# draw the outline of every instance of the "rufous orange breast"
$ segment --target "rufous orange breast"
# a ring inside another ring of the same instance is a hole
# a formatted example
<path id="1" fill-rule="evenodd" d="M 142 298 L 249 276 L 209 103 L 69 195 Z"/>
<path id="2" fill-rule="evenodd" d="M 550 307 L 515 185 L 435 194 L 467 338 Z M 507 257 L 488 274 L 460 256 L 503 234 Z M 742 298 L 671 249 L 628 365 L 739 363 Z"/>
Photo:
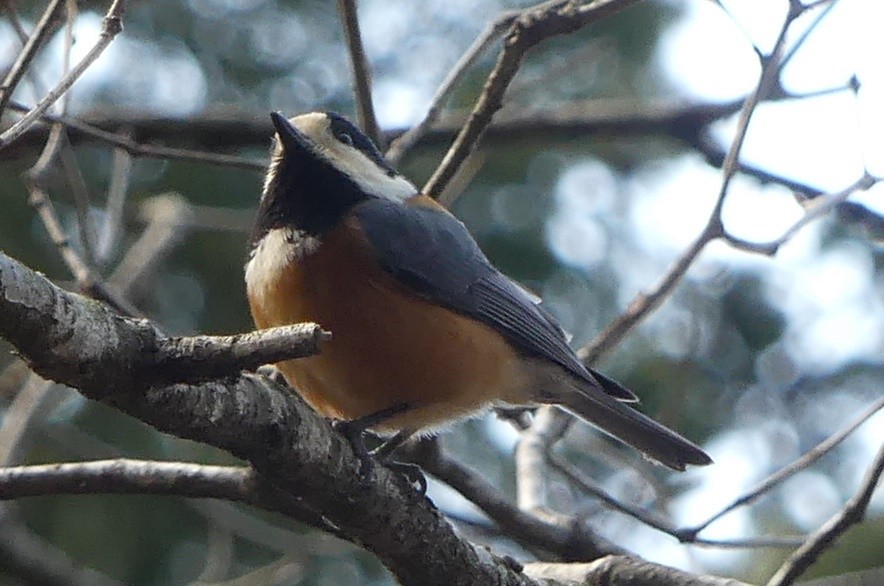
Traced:
<path id="1" fill-rule="evenodd" d="M 256 325 L 262 328 L 314 320 L 333 335 L 318 355 L 277 364 L 285 377 L 315 410 L 327 416 L 346 419 L 359 418 L 399 404 L 409 404 L 410 410 L 379 425 L 380 430 L 432 427 L 486 407 L 494 400 L 519 392 L 524 386 L 523 368 L 514 349 L 500 335 L 485 325 L 417 297 L 380 268 L 356 220 L 348 217 L 313 246 L 307 246 L 284 262 L 264 262 L 264 273 L 249 280 L 249 300 Z M 274 253 L 257 247 L 256 255 Z"/>

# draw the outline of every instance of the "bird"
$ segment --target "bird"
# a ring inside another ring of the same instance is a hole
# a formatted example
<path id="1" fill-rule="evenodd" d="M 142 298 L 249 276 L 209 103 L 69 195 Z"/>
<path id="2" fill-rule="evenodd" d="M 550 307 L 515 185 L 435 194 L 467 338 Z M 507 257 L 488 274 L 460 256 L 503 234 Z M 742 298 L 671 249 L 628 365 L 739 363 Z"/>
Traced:
<path id="1" fill-rule="evenodd" d="M 462 222 L 433 199 L 425 195 L 388 163 L 375 144 L 348 119 L 333 112 L 308 112 L 291 118 L 272 112 L 275 135 L 255 221 L 245 273 L 247 296 L 255 326 L 259 329 L 308 321 L 315 322 L 332 333 L 317 355 L 276 364 L 285 379 L 319 414 L 343 422 L 349 438 L 358 440 L 365 430 L 406 438 L 413 433 L 433 434 L 458 420 L 497 406 L 558 405 L 634 448 L 652 460 L 674 470 L 711 463 L 710 457 L 693 443 L 632 407 L 637 395 L 614 380 L 584 365 L 569 345 L 569 337 L 535 297 L 492 265 Z"/>

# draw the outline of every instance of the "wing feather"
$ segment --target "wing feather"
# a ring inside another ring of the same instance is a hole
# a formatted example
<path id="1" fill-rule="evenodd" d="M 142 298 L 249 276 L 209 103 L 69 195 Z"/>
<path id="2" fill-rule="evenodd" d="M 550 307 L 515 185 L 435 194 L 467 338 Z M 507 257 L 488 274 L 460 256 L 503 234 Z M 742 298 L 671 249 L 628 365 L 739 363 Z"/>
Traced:
<path id="1" fill-rule="evenodd" d="M 560 365 L 571 373 L 621 400 L 634 401 L 636 397 L 621 385 L 586 368 L 575 355 L 562 328 L 523 289 L 501 273 L 489 262 L 463 224 L 450 214 L 428 207 L 410 206 L 379 199 L 371 199 L 356 206 L 353 212 L 370 243 L 382 268 L 416 294 L 430 301 L 479 320 L 497 331 L 514 346 L 527 355 L 543 357 Z"/>

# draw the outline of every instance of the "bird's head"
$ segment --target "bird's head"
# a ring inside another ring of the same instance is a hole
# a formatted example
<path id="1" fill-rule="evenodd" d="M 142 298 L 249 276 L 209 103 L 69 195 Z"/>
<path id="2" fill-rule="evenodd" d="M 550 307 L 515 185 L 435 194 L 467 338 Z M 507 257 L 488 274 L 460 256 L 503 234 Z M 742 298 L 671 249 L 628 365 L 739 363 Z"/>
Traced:
<path id="1" fill-rule="evenodd" d="M 366 199 L 377 197 L 401 202 L 416 194 L 417 189 L 389 165 L 374 143 L 346 118 L 334 113 L 314 112 L 288 119 L 275 112 L 270 115 L 277 133 L 260 205 L 253 240 L 260 239 L 267 231 L 281 227 L 292 228 L 313 236 L 320 236 L 333 227 L 353 206 Z"/>

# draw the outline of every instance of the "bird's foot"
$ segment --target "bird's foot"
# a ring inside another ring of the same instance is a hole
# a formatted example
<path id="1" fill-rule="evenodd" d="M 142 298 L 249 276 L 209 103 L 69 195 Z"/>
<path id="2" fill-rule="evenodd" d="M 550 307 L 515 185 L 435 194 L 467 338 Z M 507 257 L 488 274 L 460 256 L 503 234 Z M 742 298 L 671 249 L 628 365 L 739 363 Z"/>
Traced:
<path id="1" fill-rule="evenodd" d="M 365 443 L 365 435 L 369 429 L 410 409 L 409 404 L 403 403 L 351 420 L 337 420 L 332 422 L 333 428 L 344 436 L 350 444 L 359 462 L 358 474 L 363 484 L 367 484 L 372 476 L 376 462 L 387 464 L 390 468 L 403 474 L 410 484 L 417 486 L 423 493 L 426 489 L 426 482 L 416 465 L 388 461 L 389 454 L 413 434 L 412 430 L 402 430 L 372 451 L 368 450 Z M 416 476 L 414 468 L 419 472 Z M 415 480 L 419 474 L 420 480 Z M 404 472 L 407 467 L 408 473 Z"/>

